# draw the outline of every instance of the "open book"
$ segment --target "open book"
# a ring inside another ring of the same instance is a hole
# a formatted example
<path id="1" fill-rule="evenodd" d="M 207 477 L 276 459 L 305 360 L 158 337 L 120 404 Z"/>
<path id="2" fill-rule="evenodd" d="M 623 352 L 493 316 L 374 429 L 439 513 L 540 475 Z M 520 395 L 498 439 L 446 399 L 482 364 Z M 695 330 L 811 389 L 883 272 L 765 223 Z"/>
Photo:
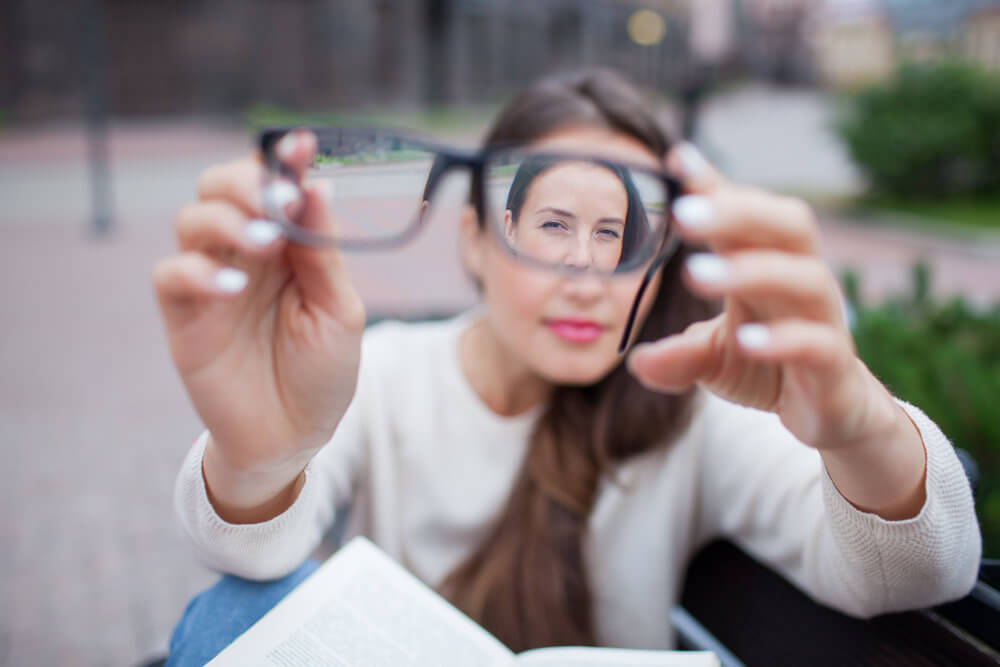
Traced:
<path id="1" fill-rule="evenodd" d="M 715 654 L 708 652 L 653 651 L 575 647 L 543 648 L 515 654 L 362 536 L 350 541 L 269 612 L 208 664 L 212 667 L 236 666 L 297 667 L 324 665 L 343 667 L 507 667 L 537 665 L 551 667 L 719 667 Z"/>

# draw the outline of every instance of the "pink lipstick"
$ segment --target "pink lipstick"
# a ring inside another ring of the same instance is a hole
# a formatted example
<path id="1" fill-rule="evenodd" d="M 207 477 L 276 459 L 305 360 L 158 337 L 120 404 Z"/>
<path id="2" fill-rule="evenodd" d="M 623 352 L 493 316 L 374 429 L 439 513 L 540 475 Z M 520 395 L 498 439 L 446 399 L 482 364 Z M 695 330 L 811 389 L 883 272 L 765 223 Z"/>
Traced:
<path id="1" fill-rule="evenodd" d="M 567 341 L 577 343 L 587 343 L 592 342 L 601 336 L 603 332 L 603 327 L 595 322 L 587 320 L 564 319 L 547 321 L 546 324 L 551 331 L 557 336 Z"/>

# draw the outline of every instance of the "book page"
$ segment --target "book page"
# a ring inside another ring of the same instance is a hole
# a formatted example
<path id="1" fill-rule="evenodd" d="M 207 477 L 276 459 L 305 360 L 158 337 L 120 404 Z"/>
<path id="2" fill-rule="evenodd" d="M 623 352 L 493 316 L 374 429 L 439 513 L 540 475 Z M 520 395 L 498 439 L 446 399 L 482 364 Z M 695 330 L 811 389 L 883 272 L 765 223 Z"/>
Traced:
<path id="1" fill-rule="evenodd" d="M 328 665 L 336 667 L 426 667 L 510 666 L 513 655 L 505 646 L 447 602 L 365 538 L 360 537 L 352 540 L 208 665 L 215 667 L 235 666 L 286 667 L 303 667 L 307 665 Z"/>
<path id="2" fill-rule="evenodd" d="M 526 651 L 517 656 L 515 664 L 520 666 L 569 667 L 719 667 L 720 663 L 716 655 L 708 651 L 686 651 L 642 650 L 584 647 L 555 647 Z"/>

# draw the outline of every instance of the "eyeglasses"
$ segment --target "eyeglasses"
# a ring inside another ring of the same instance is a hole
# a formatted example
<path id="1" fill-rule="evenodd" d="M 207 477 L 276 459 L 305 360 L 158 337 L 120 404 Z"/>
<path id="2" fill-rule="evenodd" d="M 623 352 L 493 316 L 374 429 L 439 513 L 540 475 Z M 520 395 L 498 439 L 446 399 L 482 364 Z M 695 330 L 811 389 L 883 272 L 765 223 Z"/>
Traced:
<path id="1" fill-rule="evenodd" d="M 661 171 L 572 152 L 541 152 L 524 146 L 504 145 L 465 151 L 392 130 L 349 127 L 307 127 L 317 138 L 317 153 L 305 179 L 325 181 L 331 209 L 337 220 L 336 232 L 324 234 L 297 224 L 283 213 L 275 185 L 296 185 L 296 176 L 277 156 L 276 145 L 292 128 L 266 129 L 259 134 L 259 144 L 268 175 L 262 196 L 265 213 L 282 226 L 288 240 L 313 247 L 336 247 L 346 250 L 378 250 L 406 245 L 436 214 L 456 212 L 471 203 L 481 224 L 516 260 L 540 269 L 569 273 L 588 272 L 609 275 L 647 270 L 620 347 L 624 351 L 640 297 L 653 274 L 674 251 L 678 242 L 671 223 L 670 206 L 681 190 L 678 182 Z"/>

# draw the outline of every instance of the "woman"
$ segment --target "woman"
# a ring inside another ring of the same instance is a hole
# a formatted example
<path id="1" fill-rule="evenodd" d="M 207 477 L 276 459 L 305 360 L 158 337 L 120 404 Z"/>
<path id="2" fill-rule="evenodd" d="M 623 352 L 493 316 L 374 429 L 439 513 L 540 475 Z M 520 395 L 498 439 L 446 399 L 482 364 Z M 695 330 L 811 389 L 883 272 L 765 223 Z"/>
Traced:
<path id="1" fill-rule="evenodd" d="M 851 614 L 864 616 L 958 598 L 974 584 L 981 546 L 969 488 L 948 440 L 918 409 L 895 400 L 855 356 L 835 279 L 818 255 L 818 227 L 804 203 L 726 182 L 689 146 L 671 147 L 647 103 L 617 74 L 594 71 L 543 80 L 525 90 L 500 115 L 485 144 L 515 144 L 541 151 L 581 153 L 676 174 L 688 192 L 672 208 L 685 244 L 656 271 L 636 310 L 637 343 L 624 359 L 617 353 L 643 273 L 611 278 L 591 268 L 614 268 L 598 247 L 603 222 L 626 213 L 621 206 L 574 228 L 584 243 L 551 260 L 574 270 L 549 272 L 521 261 L 523 217 L 494 235 L 475 201 L 461 213 L 462 260 L 481 288 L 482 307 L 442 324 L 382 324 L 363 333 L 364 309 L 336 252 L 287 243 L 273 224 L 260 221 L 261 162 L 251 159 L 210 169 L 202 176 L 198 201 L 184 208 L 177 222 L 181 253 L 160 263 L 154 276 L 175 363 L 208 430 L 194 445 L 177 479 L 177 510 L 202 559 L 230 576 L 191 603 L 171 643 L 172 664 L 197 664 L 217 652 L 311 570 L 303 563 L 341 507 L 351 505 L 351 529 L 366 535 L 515 650 L 554 644 L 593 644 L 648 648 L 670 648 L 669 617 L 687 558 L 705 541 L 725 534 L 819 600 Z M 336 226 L 318 188 L 285 189 L 283 211 L 314 231 Z M 565 201 L 535 207 L 566 212 L 600 189 L 604 206 L 626 182 L 612 177 L 575 191 L 576 177 L 551 190 Z M 287 134 L 279 149 L 284 164 L 302 173 L 316 148 L 312 135 Z M 249 613 L 227 626 L 216 610 L 233 607 L 234 595 Z M 539 188 L 544 171 L 526 189 Z"/>

